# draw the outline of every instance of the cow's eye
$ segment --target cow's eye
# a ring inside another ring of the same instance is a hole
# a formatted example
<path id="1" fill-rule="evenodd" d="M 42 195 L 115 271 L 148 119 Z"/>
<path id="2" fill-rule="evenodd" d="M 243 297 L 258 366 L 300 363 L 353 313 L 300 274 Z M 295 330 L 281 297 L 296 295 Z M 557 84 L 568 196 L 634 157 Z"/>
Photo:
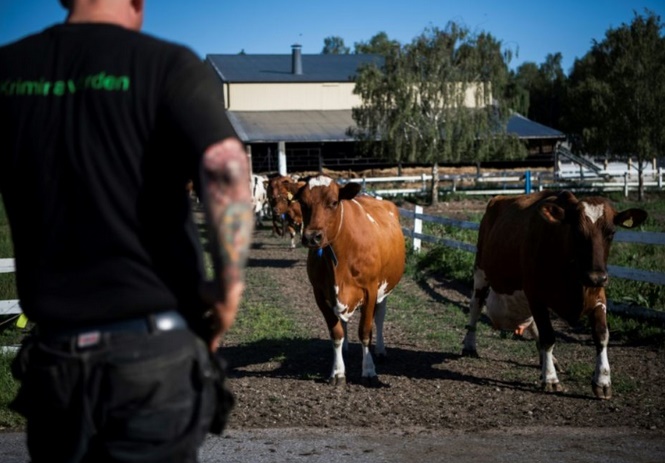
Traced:
<path id="1" fill-rule="evenodd" d="M 337 207 L 338 203 L 338 201 L 334 200 L 330 202 L 329 206 L 331 209 L 335 209 Z"/>

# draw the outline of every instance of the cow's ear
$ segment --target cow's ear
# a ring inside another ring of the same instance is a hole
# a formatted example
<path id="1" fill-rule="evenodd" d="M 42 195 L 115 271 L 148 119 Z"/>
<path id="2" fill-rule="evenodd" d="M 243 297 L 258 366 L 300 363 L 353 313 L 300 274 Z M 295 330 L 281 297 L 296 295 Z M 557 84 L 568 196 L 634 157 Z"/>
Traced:
<path id="1" fill-rule="evenodd" d="M 294 192 L 293 193 L 293 200 L 295 201 L 299 201 L 300 199 L 305 186 L 307 185 L 307 182 L 300 181 L 296 184 L 294 184 L 296 187 Z"/>
<path id="2" fill-rule="evenodd" d="M 339 200 L 348 200 L 352 199 L 360 192 L 362 187 L 359 183 L 350 182 L 345 185 L 339 191 Z"/>
<path id="3" fill-rule="evenodd" d="M 621 227 L 628 228 L 633 228 L 638 226 L 642 224 L 646 220 L 648 216 L 647 212 L 641 209 L 632 208 L 621 212 L 617 214 L 614 218 L 614 224 Z"/>
<path id="4" fill-rule="evenodd" d="M 552 224 L 559 224 L 564 220 L 565 216 L 565 210 L 559 206 L 555 204 L 551 203 L 545 203 L 540 206 L 539 211 L 542 217 L 548 222 Z"/>

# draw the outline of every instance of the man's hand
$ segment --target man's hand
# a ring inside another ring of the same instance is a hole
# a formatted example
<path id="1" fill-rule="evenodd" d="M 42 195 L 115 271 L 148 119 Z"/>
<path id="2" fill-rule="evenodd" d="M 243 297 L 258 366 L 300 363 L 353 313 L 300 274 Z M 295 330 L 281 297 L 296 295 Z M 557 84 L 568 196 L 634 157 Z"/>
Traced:
<path id="1" fill-rule="evenodd" d="M 204 154 L 201 175 L 203 198 L 209 231 L 210 246 L 214 269 L 213 319 L 216 323 L 210 346 L 211 350 L 216 350 L 223 334 L 233 325 L 244 289 L 244 270 L 247 261 L 254 223 L 249 182 L 249 168 L 245 151 L 243 146 L 237 139 L 227 139 L 208 148 Z"/>

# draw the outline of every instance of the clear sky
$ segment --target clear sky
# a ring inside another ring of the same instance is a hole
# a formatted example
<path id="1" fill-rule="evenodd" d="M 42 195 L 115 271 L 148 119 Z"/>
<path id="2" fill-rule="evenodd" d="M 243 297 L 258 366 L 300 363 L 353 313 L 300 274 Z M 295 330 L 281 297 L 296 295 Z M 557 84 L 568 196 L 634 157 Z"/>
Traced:
<path id="1" fill-rule="evenodd" d="M 557 1 L 517 0 L 286 0 L 146 0 L 145 32 L 187 45 L 203 58 L 208 54 L 235 54 L 243 50 L 249 54 L 289 54 L 293 43 L 300 43 L 304 54 L 320 54 L 326 37 L 339 36 L 353 52 L 355 42 L 365 42 L 381 31 L 404 45 L 429 27 L 443 28 L 451 20 L 464 25 L 474 32 L 486 31 L 518 54 L 509 65 L 514 69 L 525 60 L 541 64 L 549 53 L 562 52 L 563 69 L 567 73 L 575 60 L 590 50 L 593 40 L 602 41 L 607 30 L 632 21 L 635 12 L 643 15 L 646 7 L 665 19 L 665 0 L 561 0 Z M 56 0 L 0 0 L 0 45 L 64 20 L 65 12 Z"/>

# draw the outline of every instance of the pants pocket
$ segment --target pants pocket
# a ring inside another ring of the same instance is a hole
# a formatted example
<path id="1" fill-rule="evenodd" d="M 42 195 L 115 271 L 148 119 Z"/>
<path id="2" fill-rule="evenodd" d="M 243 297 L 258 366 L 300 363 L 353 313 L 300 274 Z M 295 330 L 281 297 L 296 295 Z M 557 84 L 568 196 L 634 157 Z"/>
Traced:
<path id="1" fill-rule="evenodd" d="M 63 418 L 80 408 L 80 364 L 67 354 L 59 351 L 37 342 L 23 345 L 12 365 L 12 372 L 15 378 L 21 383 L 16 397 L 9 407 L 29 419 L 33 416 L 38 414 L 41 421 L 45 421 L 45 417 L 58 417 Z"/>

